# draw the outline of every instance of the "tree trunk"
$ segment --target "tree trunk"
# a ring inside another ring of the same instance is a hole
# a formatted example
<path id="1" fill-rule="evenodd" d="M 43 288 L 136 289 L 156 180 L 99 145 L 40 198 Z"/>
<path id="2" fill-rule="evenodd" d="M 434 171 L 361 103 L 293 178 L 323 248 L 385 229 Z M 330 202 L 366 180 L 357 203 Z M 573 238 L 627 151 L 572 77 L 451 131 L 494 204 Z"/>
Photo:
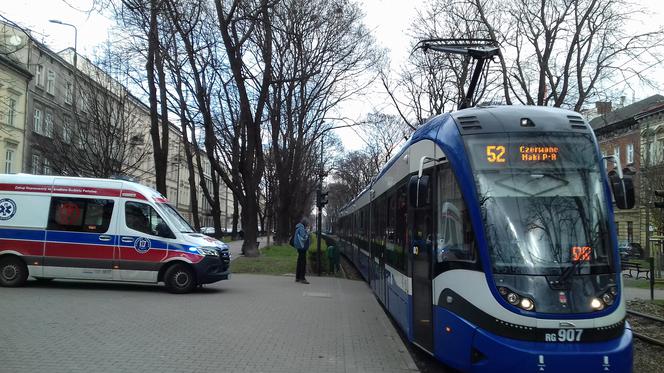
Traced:
<path id="1" fill-rule="evenodd" d="M 169 146 L 169 129 L 167 92 L 164 68 L 164 62 L 161 54 L 161 50 L 157 49 L 155 53 L 155 63 L 157 71 L 160 96 L 161 116 L 160 120 L 161 124 L 161 143 L 158 149 L 154 149 L 155 155 L 155 164 L 156 186 L 158 191 L 164 195 L 167 195 L 167 187 L 166 180 L 167 174 Z M 160 153 L 158 158 L 157 156 L 158 151 Z"/>
<path id="2" fill-rule="evenodd" d="M 153 156 L 155 164 L 157 191 L 163 195 L 167 195 L 165 183 L 165 171 L 162 176 L 160 172 L 166 164 L 166 160 L 162 156 L 159 128 L 158 100 L 157 85 L 155 74 L 156 56 L 159 49 L 159 41 L 157 13 L 158 0 L 151 0 L 150 5 L 150 19 L 148 39 L 148 49 L 146 67 L 146 72 L 148 83 L 150 110 L 150 124 L 151 122 L 150 132 L 153 148 Z M 160 176 L 164 178 L 160 184 Z"/>
<path id="3" fill-rule="evenodd" d="M 292 232 L 291 222 L 293 213 L 295 209 L 292 205 L 291 200 L 292 195 L 289 188 L 279 187 L 279 198 L 277 202 L 277 223 L 276 242 L 282 243 L 287 242 Z"/>
<path id="4" fill-rule="evenodd" d="M 213 221 L 213 225 L 215 230 L 215 237 L 221 238 L 222 233 L 221 216 L 221 210 L 219 188 L 219 178 L 213 168 L 211 171 L 211 179 L 213 187 L 213 199 L 211 205 Z"/>
<path id="5" fill-rule="evenodd" d="M 257 220 L 258 202 L 256 196 L 249 196 L 243 205 L 242 218 L 242 223 L 244 235 L 244 240 L 242 250 L 245 256 L 252 257 L 256 257 L 260 255 L 257 245 L 258 231 L 258 218 Z"/>
<path id="6" fill-rule="evenodd" d="M 237 237 L 238 233 L 239 213 L 239 203 L 237 197 L 236 198 L 234 194 L 233 206 L 232 225 L 232 235 L 233 237 Z"/>

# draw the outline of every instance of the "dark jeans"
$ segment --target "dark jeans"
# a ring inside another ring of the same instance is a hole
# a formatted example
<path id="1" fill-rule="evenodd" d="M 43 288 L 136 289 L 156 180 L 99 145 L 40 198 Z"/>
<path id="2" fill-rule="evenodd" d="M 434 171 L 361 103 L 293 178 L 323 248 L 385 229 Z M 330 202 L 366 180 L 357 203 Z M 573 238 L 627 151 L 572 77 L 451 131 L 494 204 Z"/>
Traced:
<path id="1" fill-rule="evenodd" d="M 298 254 L 296 270 L 296 280 L 303 280 L 305 279 L 306 267 L 306 250 L 298 250 Z"/>

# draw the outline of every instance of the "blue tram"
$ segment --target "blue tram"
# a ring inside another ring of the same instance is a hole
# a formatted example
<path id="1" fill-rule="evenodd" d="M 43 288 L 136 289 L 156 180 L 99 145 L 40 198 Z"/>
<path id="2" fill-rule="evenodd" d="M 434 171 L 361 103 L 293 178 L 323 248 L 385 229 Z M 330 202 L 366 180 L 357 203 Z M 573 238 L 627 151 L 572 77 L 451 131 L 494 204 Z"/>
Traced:
<path id="1" fill-rule="evenodd" d="M 632 334 L 626 322 L 615 227 L 613 217 L 613 200 L 619 208 L 631 208 L 634 203 L 632 180 L 622 176 L 618 159 L 613 156 L 618 172 L 608 173 L 590 125 L 576 112 L 553 108 L 514 106 L 470 108 L 432 118 L 414 133 L 400 152 L 383 169 L 375 180 L 343 209 L 335 227 L 342 253 L 355 264 L 384 306 L 411 342 L 451 367 L 470 372 L 630 372 L 632 368 Z"/>

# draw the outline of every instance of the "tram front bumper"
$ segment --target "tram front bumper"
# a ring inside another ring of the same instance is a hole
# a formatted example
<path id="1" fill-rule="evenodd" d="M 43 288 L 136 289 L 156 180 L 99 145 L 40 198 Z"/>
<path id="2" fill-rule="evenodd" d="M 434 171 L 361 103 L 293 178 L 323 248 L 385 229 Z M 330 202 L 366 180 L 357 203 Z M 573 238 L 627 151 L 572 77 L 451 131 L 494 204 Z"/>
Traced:
<path id="1" fill-rule="evenodd" d="M 471 365 L 471 372 L 582 372 L 586 373 L 599 372 L 619 372 L 623 373 L 632 372 L 633 353 L 632 348 L 632 332 L 627 326 L 623 335 L 615 339 L 602 342 L 570 343 L 544 342 L 534 342 L 522 341 L 501 337 L 480 329 L 476 329 L 473 338 L 473 361 Z"/>

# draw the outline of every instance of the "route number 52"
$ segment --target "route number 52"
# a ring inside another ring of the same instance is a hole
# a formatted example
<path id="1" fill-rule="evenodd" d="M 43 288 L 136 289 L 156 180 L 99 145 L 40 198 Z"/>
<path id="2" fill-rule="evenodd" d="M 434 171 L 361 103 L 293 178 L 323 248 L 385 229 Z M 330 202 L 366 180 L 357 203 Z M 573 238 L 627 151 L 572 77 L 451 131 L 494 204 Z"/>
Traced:
<path id="1" fill-rule="evenodd" d="M 501 145 L 487 145 L 486 148 L 487 161 L 490 163 L 505 163 L 505 146 Z"/>

